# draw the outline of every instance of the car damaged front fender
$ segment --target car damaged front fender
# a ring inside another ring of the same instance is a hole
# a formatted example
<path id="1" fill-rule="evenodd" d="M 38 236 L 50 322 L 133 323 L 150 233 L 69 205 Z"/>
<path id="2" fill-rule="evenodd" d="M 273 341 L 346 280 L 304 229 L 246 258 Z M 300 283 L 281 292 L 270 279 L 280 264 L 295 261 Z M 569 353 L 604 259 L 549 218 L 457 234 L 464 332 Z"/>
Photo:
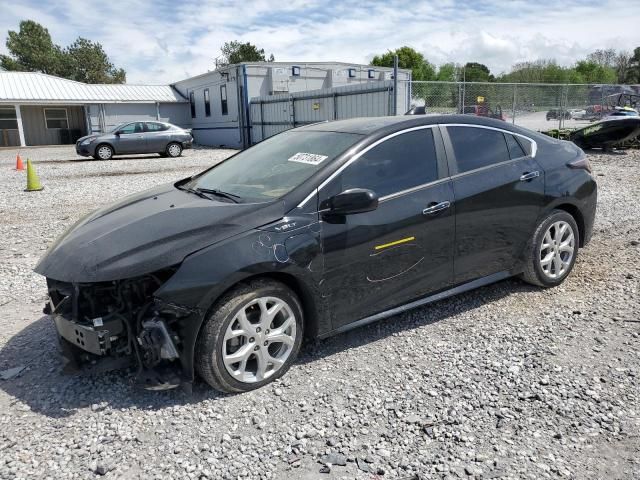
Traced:
<path id="1" fill-rule="evenodd" d="M 181 360 L 184 375 L 194 379 L 193 362 L 198 335 L 202 325 L 215 309 L 217 300 L 235 286 L 250 279 L 262 276 L 270 276 L 296 284 L 291 285 L 306 302 L 305 317 L 314 323 L 309 330 L 330 329 L 322 323 L 324 318 L 313 303 L 313 298 L 319 298 L 323 271 L 320 243 L 319 226 L 318 222 L 307 222 L 299 227 L 278 231 L 275 227 L 292 223 L 288 218 L 262 229 L 251 231 L 224 241 L 188 256 L 174 275 L 154 293 L 157 301 L 172 305 L 182 305 L 193 312 L 180 323 L 180 334 L 183 347 Z"/>

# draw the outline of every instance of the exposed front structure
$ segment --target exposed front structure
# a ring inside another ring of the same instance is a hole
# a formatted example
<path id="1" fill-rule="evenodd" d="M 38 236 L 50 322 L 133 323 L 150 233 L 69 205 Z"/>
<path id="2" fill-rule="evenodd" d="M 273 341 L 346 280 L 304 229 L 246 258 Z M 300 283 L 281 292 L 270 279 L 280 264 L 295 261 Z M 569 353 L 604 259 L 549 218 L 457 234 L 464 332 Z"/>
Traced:
<path id="1" fill-rule="evenodd" d="M 187 100 L 178 94 L 175 89 L 167 85 L 91 85 L 34 72 L 4 72 L 0 73 L 0 146 L 26 146 L 72 144 L 79 138 L 88 134 L 106 132 L 121 123 L 131 120 L 162 120 L 186 127 L 190 123 L 186 110 Z"/>

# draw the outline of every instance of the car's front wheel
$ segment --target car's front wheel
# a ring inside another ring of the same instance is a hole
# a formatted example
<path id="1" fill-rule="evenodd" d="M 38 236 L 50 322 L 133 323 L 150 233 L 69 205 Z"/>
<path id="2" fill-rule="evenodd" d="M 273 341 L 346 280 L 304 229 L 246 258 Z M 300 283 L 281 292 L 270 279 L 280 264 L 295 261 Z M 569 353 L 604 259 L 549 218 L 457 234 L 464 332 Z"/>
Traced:
<path id="1" fill-rule="evenodd" d="M 215 306 L 202 328 L 197 341 L 195 364 L 197 372 L 209 385 L 223 392 L 240 392 L 256 389 L 280 377 L 288 370 L 298 354 L 303 337 L 303 315 L 300 303 L 294 292 L 279 282 L 263 279 L 240 286 L 224 296 Z"/>
<path id="2" fill-rule="evenodd" d="M 96 148 L 94 158 L 101 160 L 110 160 L 113 156 L 114 152 L 112 147 L 106 144 L 101 144 L 103 145 L 100 145 Z"/>
<path id="3" fill-rule="evenodd" d="M 166 150 L 166 154 L 170 157 L 179 157 L 182 153 L 182 146 L 178 143 L 173 142 L 173 143 L 168 144 Z"/>
<path id="4" fill-rule="evenodd" d="M 561 284 L 569 274 L 574 266 L 577 257 L 579 244 L 579 231 L 575 219 L 567 212 L 560 210 L 552 210 L 539 224 L 527 248 L 527 256 L 524 270 L 522 277 L 526 282 L 543 287 L 552 287 Z"/>

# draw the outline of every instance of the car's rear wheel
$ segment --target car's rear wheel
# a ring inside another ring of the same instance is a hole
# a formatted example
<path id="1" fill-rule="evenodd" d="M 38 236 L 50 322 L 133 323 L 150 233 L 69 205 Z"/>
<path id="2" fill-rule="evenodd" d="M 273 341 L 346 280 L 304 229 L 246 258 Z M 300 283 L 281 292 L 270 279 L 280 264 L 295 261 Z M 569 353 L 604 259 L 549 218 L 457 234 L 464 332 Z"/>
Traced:
<path id="1" fill-rule="evenodd" d="M 303 337 L 303 317 L 301 305 L 295 293 L 279 282 L 263 279 L 240 286 L 224 296 L 214 307 L 210 316 L 203 326 L 197 341 L 195 364 L 198 374 L 212 387 L 225 392 L 240 392 L 256 389 L 280 377 L 288 370 L 298 354 Z"/>
<path id="2" fill-rule="evenodd" d="M 110 160 L 113 156 L 114 152 L 112 147 L 106 144 L 102 144 L 97 147 L 95 151 L 95 158 L 99 159 L 100 160 Z"/>
<path id="3" fill-rule="evenodd" d="M 579 231 L 575 219 L 569 213 L 559 210 L 553 210 L 539 224 L 527 248 L 527 257 L 522 278 L 529 283 L 544 287 L 553 287 L 563 282 L 572 270 L 577 257 L 579 244 Z"/>
<path id="4" fill-rule="evenodd" d="M 170 157 L 179 157 L 182 153 L 182 146 L 178 143 L 173 142 L 169 144 L 168 143 L 166 150 L 166 154 Z"/>

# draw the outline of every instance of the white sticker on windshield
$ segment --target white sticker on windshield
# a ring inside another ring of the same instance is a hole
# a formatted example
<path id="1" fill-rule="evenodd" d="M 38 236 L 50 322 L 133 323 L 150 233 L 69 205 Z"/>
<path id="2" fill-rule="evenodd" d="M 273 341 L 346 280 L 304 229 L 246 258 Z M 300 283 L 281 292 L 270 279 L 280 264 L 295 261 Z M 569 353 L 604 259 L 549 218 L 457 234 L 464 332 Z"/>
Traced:
<path id="1" fill-rule="evenodd" d="M 312 165 L 318 165 L 323 161 L 328 158 L 328 156 L 310 153 L 305 153 L 299 152 L 289 158 L 288 157 L 288 161 L 302 163 Z"/>

